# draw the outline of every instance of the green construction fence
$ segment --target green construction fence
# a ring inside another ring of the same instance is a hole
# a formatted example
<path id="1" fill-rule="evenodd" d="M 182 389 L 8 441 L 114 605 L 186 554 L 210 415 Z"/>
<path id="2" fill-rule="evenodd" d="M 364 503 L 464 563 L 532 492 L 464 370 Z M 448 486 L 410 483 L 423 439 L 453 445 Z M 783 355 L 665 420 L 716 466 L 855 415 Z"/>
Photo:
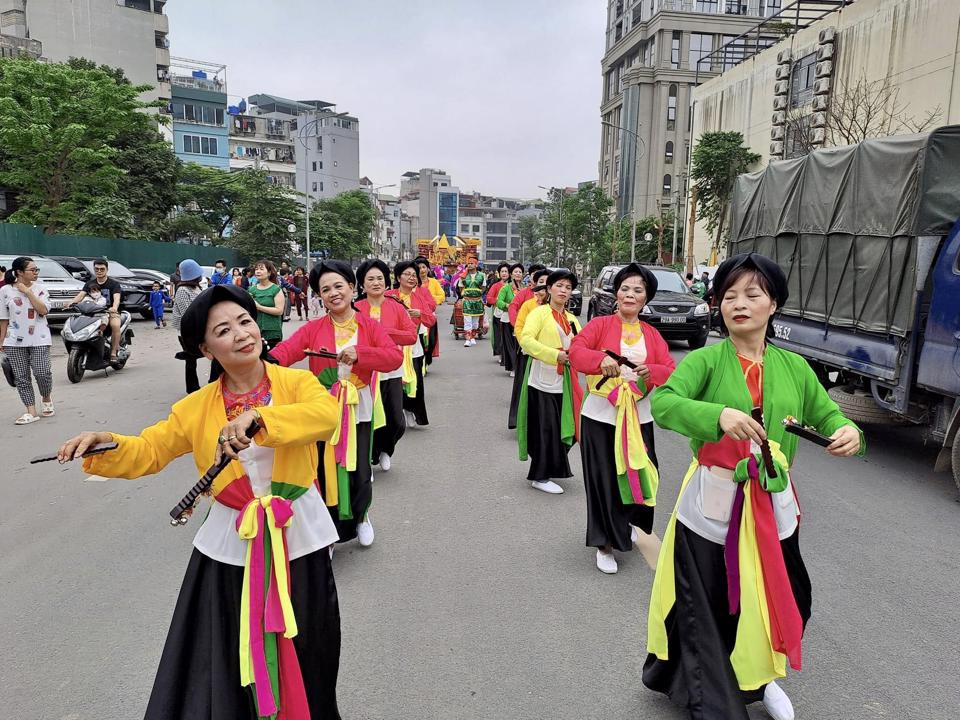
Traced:
<path id="1" fill-rule="evenodd" d="M 0 223 L 0 254 L 25 255 L 100 257 L 115 260 L 128 267 L 153 269 L 170 273 L 179 261 L 190 257 L 202 265 L 213 265 L 217 259 L 224 259 L 229 267 L 244 265 L 241 257 L 233 250 L 221 247 L 147 241 L 119 238 L 67 235 L 46 235 L 41 228 L 31 225 Z"/>

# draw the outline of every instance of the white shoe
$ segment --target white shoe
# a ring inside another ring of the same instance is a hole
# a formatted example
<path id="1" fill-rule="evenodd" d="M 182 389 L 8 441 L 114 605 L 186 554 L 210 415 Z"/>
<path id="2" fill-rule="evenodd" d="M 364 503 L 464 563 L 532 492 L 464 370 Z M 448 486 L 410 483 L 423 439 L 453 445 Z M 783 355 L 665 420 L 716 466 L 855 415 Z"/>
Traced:
<path id="1" fill-rule="evenodd" d="M 531 481 L 531 486 L 536 489 L 549 494 L 562 494 L 564 491 L 562 487 L 550 480 L 544 481 Z"/>
<path id="2" fill-rule="evenodd" d="M 374 541 L 374 530 L 369 518 L 368 516 L 366 519 L 357 525 L 357 535 L 360 546 L 368 547 L 372 545 Z"/>
<path id="3" fill-rule="evenodd" d="M 633 526 L 631 526 L 631 542 L 632 544 L 636 544 L 638 540 L 639 535 L 638 534 L 637 528 Z"/>
<path id="4" fill-rule="evenodd" d="M 54 404 L 51 400 L 51 402 L 41 402 L 42 409 L 41 414 L 42 417 L 50 417 L 55 415 L 55 409 Z"/>
<path id="5" fill-rule="evenodd" d="M 515 373 L 514 371 L 510 371 L 508 376 L 512 378 L 515 377 Z"/>
<path id="6" fill-rule="evenodd" d="M 406 421 L 406 427 L 412 427 L 416 426 L 416 418 L 415 414 L 411 411 L 405 409 L 404 413 Z"/>
<path id="7" fill-rule="evenodd" d="M 468 338 L 464 343 L 464 347 L 471 347 L 471 342 Z"/>
<path id="8" fill-rule="evenodd" d="M 602 572 L 606 574 L 616 574 L 618 571 L 618 566 L 613 553 L 606 553 L 598 549 L 596 559 L 597 568 Z"/>
<path id="9" fill-rule="evenodd" d="M 475 339 L 471 339 L 470 344 L 471 342 L 471 346 L 476 346 L 477 344 L 477 340 Z"/>
<path id="10" fill-rule="evenodd" d="M 772 681 L 766 685 L 763 700 L 764 708 L 773 720 L 794 720 L 795 716 L 794 710 L 791 702 L 789 698 L 786 694 L 775 682 Z"/>
<path id="11" fill-rule="evenodd" d="M 379 461 L 380 469 L 385 472 L 390 470 L 391 466 L 391 457 L 384 452 L 380 452 Z"/>

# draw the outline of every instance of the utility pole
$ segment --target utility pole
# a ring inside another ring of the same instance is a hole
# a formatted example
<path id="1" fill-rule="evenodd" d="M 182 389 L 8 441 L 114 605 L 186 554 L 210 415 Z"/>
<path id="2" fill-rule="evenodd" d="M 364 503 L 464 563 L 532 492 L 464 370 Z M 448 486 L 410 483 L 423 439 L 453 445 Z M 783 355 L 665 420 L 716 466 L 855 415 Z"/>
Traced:
<path id="1" fill-rule="evenodd" d="M 657 265 L 662 266 L 664 265 L 663 258 L 663 243 L 664 227 L 665 223 L 663 215 L 663 209 L 662 205 L 658 200 L 658 210 L 659 218 L 657 226 L 658 237 L 657 246 Z"/>
<path id="2" fill-rule="evenodd" d="M 687 243 L 686 268 L 686 272 L 693 273 L 695 264 L 694 257 L 694 231 L 696 220 L 696 212 L 698 192 L 698 187 L 694 185 L 691 192 Z"/>
<path id="3" fill-rule="evenodd" d="M 683 220 L 680 209 L 681 204 L 680 200 L 681 194 L 685 194 L 686 190 L 686 177 L 684 173 L 680 174 L 680 185 L 679 190 L 676 194 L 675 199 L 673 225 L 673 235 L 671 253 L 671 263 L 675 263 L 676 259 L 678 238 L 678 231 L 679 225 Z"/>

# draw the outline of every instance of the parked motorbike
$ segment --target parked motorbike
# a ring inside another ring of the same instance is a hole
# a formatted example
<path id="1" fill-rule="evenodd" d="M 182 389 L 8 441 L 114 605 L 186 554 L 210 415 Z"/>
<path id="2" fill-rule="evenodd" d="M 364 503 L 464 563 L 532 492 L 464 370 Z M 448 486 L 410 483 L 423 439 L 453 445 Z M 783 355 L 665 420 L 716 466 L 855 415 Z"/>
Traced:
<path id="1" fill-rule="evenodd" d="M 67 371 L 68 379 L 73 383 L 79 383 L 86 370 L 105 370 L 108 366 L 118 370 L 123 368 L 130 356 L 130 347 L 134 333 L 131 327 L 131 314 L 125 311 L 120 311 L 120 340 L 116 362 L 110 362 L 111 346 L 110 327 L 103 307 L 92 301 L 86 300 L 70 308 L 77 313 L 67 320 L 61 332 L 61 336 L 68 352 Z"/>

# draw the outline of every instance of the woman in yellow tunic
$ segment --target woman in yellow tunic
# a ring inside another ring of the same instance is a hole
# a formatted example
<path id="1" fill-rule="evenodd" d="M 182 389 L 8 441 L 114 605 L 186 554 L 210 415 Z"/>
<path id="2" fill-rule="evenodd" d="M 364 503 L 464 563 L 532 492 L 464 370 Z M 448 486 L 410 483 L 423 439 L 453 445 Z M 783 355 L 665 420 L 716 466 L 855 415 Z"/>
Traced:
<path id="1" fill-rule="evenodd" d="M 220 378 L 174 404 L 169 417 L 133 436 L 87 431 L 65 442 L 58 453 L 61 463 L 81 457 L 93 444 L 117 442 L 117 449 L 84 459 L 84 471 L 108 477 L 136 478 L 157 473 L 177 457 L 193 452 L 197 472 L 202 475 L 226 453 L 232 460 L 212 484 L 213 503 L 194 540 L 194 548 L 181 589 L 145 716 L 146 720 L 178 720 L 203 717 L 212 720 L 246 720 L 275 717 L 339 720 L 336 693 L 340 646 L 339 608 L 328 548 L 337 540 L 336 530 L 316 485 L 317 441 L 329 439 L 337 423 L 337 403 L 309 372 L 268 365 L 260 358 L 263 346 L 253 299 L 237 285 L 219 285 L 202 292 L 183 315 L 180 328 L 186 352 L 217 361 L 224 371 Z M 261 429 L 247 437 L 254 420 Z"/>

